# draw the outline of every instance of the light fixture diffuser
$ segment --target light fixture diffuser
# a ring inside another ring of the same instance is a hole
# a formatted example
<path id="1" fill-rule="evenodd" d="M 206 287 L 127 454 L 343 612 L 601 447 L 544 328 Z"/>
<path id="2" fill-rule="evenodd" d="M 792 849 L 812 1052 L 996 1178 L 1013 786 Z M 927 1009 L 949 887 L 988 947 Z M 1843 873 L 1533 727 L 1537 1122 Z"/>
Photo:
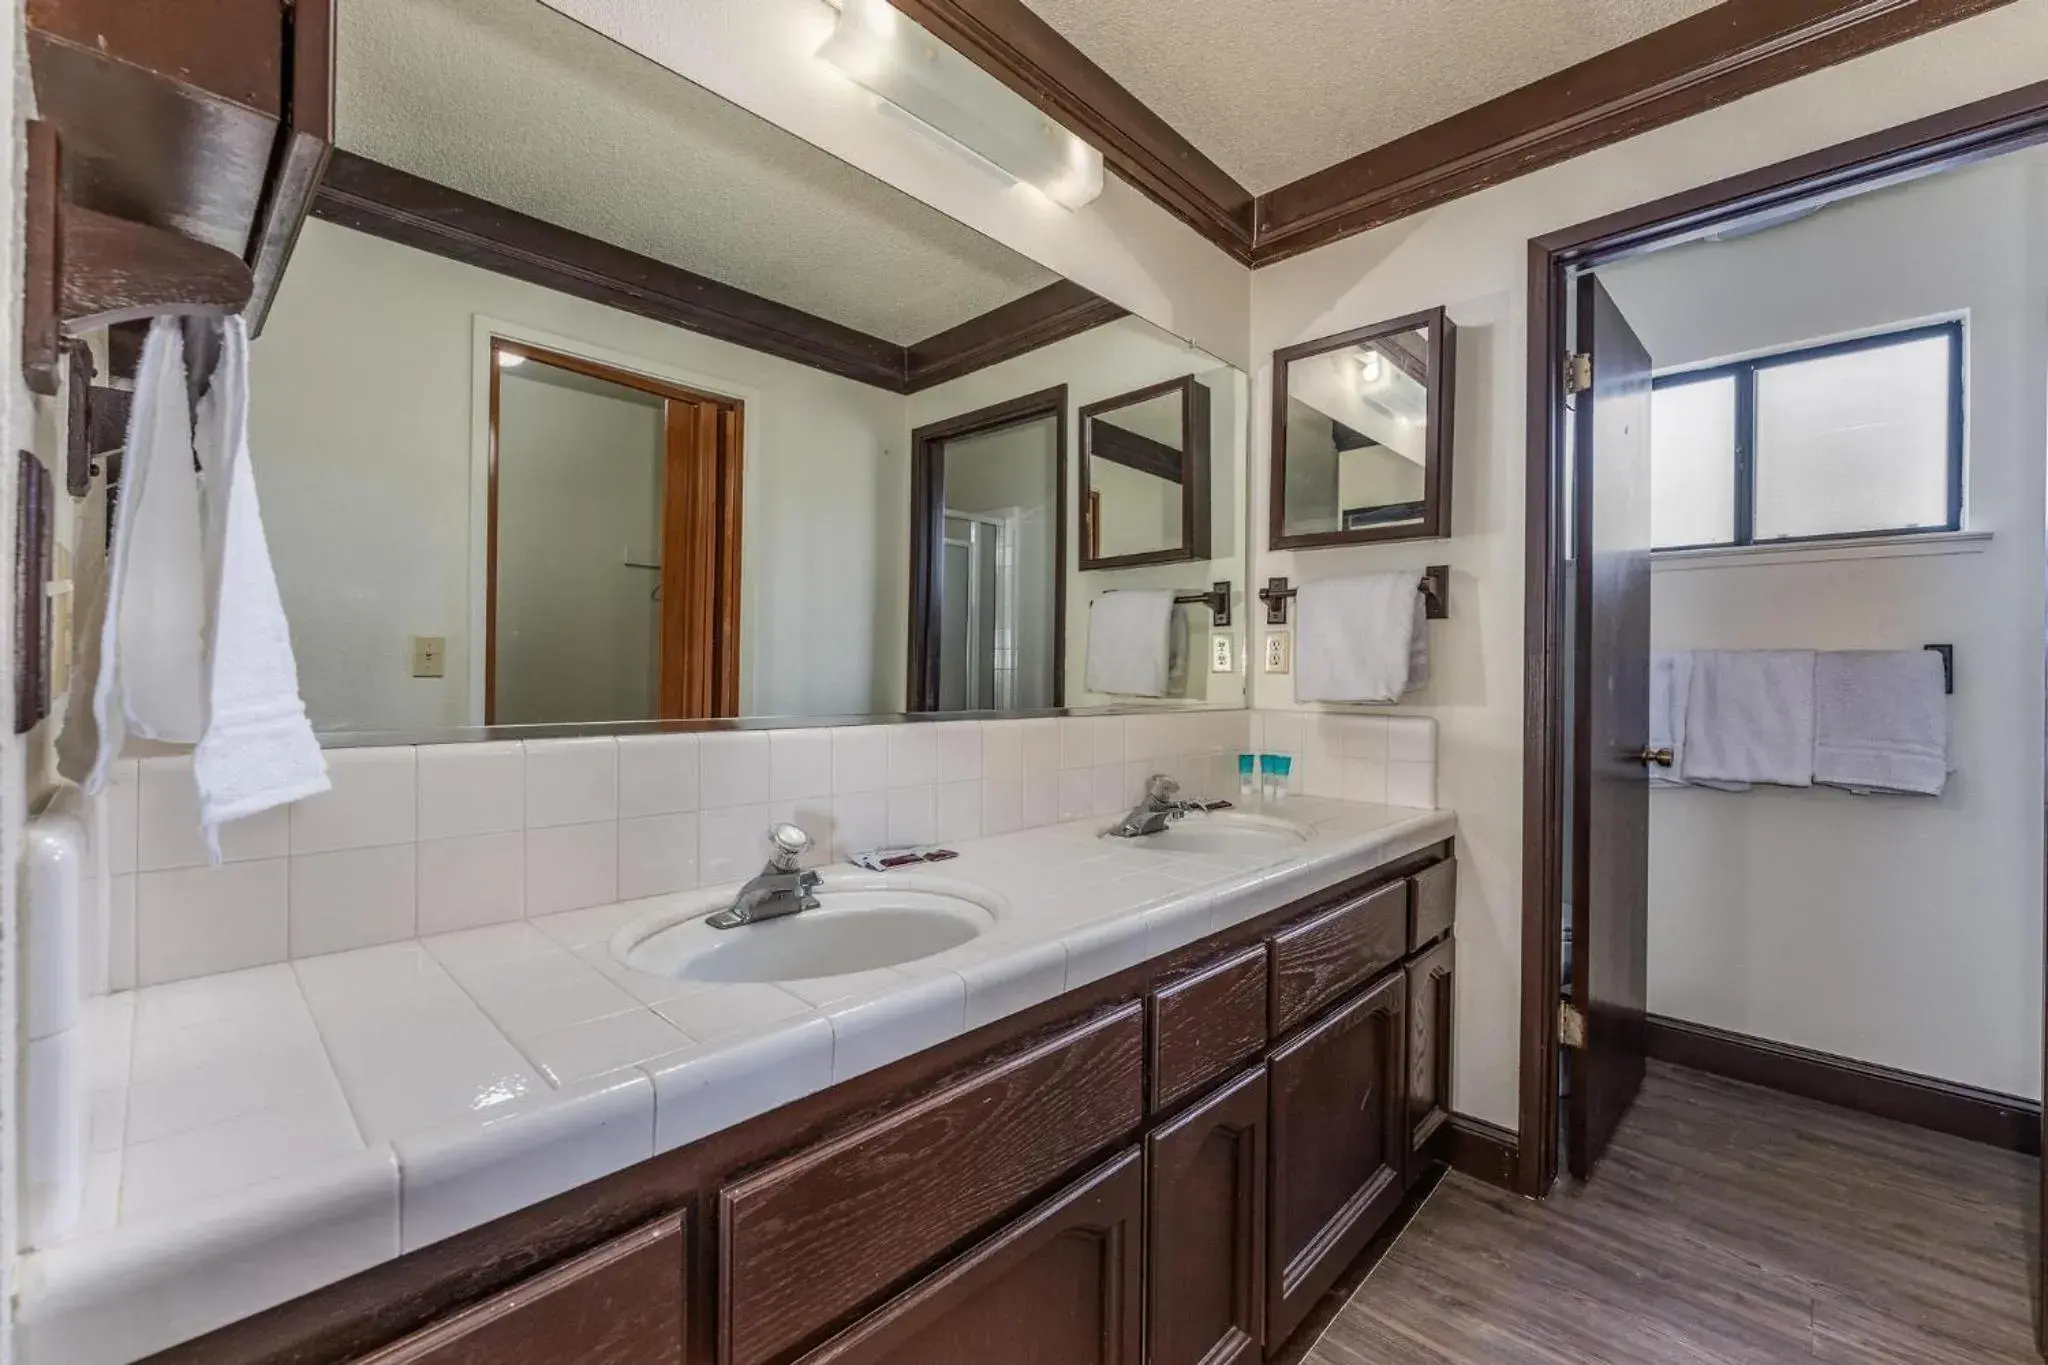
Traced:
<path id="1" fill-rule="evenodd" d="M 1065 208 L 1077 209 L 1093 201 L 1103 190 L 1102 154 L 883 0 L 843 0 L 834 30 L 817 55 L 850 78 L 933 131 L 979 156 L 1018 182 L 1031 185 Z"/>

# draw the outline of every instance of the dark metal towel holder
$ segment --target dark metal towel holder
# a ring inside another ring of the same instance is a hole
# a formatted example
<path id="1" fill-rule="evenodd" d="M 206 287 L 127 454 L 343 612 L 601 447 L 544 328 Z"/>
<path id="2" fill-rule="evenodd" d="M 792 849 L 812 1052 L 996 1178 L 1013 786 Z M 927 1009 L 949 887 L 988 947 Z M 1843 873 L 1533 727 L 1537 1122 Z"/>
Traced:
<path id="1" fill-rule="evenodd" d="M 1425 568 L 1418 589 L 1426 599 L 1425 614 L 1427 619 L 1440 620 L 1449 618 L 1448 601 L 1449 566 L 1433 565 Z M 1277 626 L 1288 624 L 1288 602 L 1298 595 L 1298 589 L 1291 586 L 1287 577 L 1274 577 L 1256 594 L 1266 605 L 1266 625 Z"/>
<path id="2" fill-rule="evenodd" d="M 1176 605 L 1207 605 L 1212 613 L 1214 628 L 1227 628 L 1232 624 L 1231 603 L 1232 583 L 1228 579 L 1214 582 L 1209 593 L 1178 594 L 1174 600 Z"/>

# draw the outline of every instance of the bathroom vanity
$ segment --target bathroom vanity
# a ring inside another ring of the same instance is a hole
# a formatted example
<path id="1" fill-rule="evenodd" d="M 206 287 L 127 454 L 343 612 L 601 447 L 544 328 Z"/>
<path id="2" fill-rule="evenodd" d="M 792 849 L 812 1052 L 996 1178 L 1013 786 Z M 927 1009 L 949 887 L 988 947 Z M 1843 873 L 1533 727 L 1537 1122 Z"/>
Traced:
<path id="1" fill-rule="evenodd" d="M 161 1354 L 161 1362 L 358 1361 L 387 1365 L 822 1365 L 826 1362 L 1152 1362 L 1159 1365 L 1258 1361 L 1284 1344 L 1429 1167 L 1447 1106 L 1455 877 L 1448 812 L 1403 812 L 1365 837 L 1338 833 L 1365 808 L 1303 802 L 1329 820 L 1299 854 L 1223 884 L 1184 889 L 1106 927 L 1141 932 L 1121 969 L 1015 1010 L 969 1031 Z M 1057 828 L 1012 838 L 1085 836 Z"/>

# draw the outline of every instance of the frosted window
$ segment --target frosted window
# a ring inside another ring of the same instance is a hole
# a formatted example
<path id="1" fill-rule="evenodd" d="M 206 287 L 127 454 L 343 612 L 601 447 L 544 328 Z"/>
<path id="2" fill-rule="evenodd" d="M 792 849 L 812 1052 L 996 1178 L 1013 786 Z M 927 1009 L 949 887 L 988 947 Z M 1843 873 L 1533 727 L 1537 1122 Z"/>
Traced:
<path id="1" fill-rule="evenodd" d="M 1656 548 L 1669 548 L 1732 543 L 1736 536 L 1736 381 L 1732 375 L 1712 379 L 1661 385 L 1653 391 L 1651 426 L 1652 542 Z"/>
<path id="2" fill-rule="evenodd" d="M 1951 340 L 1943 335 L 1758 368 L 1755 539 L 1763 540 L 1946 526 L 1950 523 Z"/>

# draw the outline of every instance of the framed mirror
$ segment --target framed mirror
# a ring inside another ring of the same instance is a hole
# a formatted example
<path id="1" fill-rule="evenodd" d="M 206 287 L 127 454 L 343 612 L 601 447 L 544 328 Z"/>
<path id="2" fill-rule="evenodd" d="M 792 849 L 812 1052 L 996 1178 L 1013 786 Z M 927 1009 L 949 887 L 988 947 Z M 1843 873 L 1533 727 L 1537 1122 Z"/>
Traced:
<path id="1" fill-rule="evenodd" d="M 1270 546 L 1276 549 L 1301 549 L 1449 536 L 1455 329 L 1440 308 L 1282 349 L 1274 354 Z"/>
<path id="2" fill-rule="evenodd" d="M 1210 406 L 1208 389 L 1191 375 L 1092 403 L 1080 409 L 1083 496 L 1079 568 L 1088 571 L 1207 559 L 1210 554 Z"/>

